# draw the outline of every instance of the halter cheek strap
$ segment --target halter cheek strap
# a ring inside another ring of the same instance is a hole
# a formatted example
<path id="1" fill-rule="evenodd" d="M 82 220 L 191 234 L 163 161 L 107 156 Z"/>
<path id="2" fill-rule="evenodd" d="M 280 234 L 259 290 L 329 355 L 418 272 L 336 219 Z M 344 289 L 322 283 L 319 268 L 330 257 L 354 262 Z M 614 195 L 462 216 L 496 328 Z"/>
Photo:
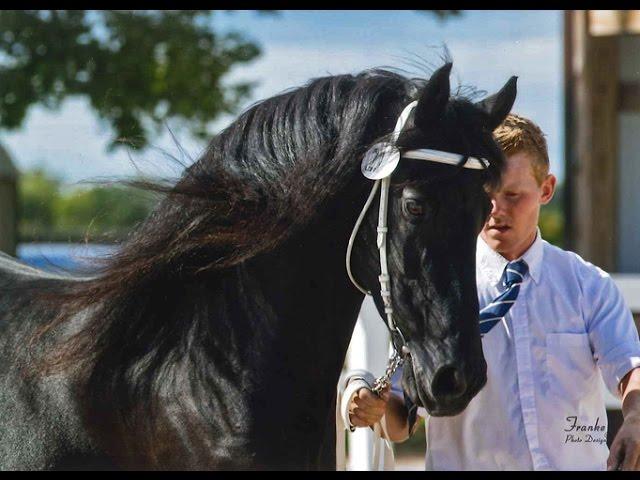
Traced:
<path id="1" fill-rule="evenodd" d="M 353 244 L 358 231 L 366 213 L 367 212 L 380 185 L 383 181 L 383 187 L 381 191 L 381 199 L 379 207 L 379 219 L 377 231 L 377 244 L 380 251 L 381 265 L 381 277 L 386 274 L 386 281 L 388 284 L 388 273 L 386 265 L 386 234 L 388 230 L 386 225 L 388 205 L 387 204 L 390 176 L 390 174 L 384 178 L 375 180 L 373 187 L 367 200 L 356 222 L 348 243 L 346 259 L 346 266 L 349 277 L 356 288 L 366 295 L 371 295 L 370 291 L 364 289 L 355 279 L 351 271 L 350 261 Z M 409 116 L 417 104 L 417 101 L 413 101 L 405 107 L 398 119 L 392 135 L 392 142 L 395 144 Z"/>
<path id="2" fill-rule="evenodd" d="M 396 325 L 393 316 L 393 308 L 391 298 L 391 286 L 387 260 L 386 241 L 388 230 L 387 222 L 388 202 L 391 175 L 395 166 L 382 178 L 376 179 L 368 198 L 355 224 L 348 243 L 346 255 L 346 267 L 349 278 L 357 289 L 366 295 L 371 295 L 370 291 L 364 289 L 355 279 L 352 273 L 350 262 L 353 245 L 358 231 L 378 189 L 380 188 L 380 199 L 377 232 L 377 245 L 379 252 L 381 273 L 378 278 L 380 285 L 380 292 L 383 303 L 388 326 L 396 352 L 408 353 L 408 348 L 404 337 Z M 418 149 L 406 151 L 401 156 L 395 144 L 409 116 L 418 102 L 414 101 L 405 107 L 398 119 L 392 135 L 392 143 L 386 147 L 386 155 L 398 155 L 398 160 L 402 157 L 452 165 L 459 165 L 466 158 L 465 162 L 462 167 L 472 169 L 486 169 L 490 163 L 485 159 L 465 156 L 448 152 L 428 149 Z"/>

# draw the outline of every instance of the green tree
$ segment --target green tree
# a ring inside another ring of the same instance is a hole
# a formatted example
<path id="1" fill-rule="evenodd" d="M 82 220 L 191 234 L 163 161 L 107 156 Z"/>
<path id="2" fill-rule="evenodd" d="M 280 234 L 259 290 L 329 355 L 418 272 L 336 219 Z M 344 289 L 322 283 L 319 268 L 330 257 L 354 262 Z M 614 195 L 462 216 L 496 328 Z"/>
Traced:
<path id="1" fill-rule="evenodd" d="M 37 169 L 20 174 L 19 179 L 19 201 L 21 213 L 19 229 L 23 231 L 33 229 L 51 229 L 55 223 L 55 213 L 54 215 L 55 204 L 60 195 L 60 181 L 48 174 L 43 169 Z"/>
<path id="2" fill-rule="evenodd" d="M 22 241 L 64 240 L 81 241 L 88 235 L 92 237 L 99 237 L 101 241 L 111 241 L 121 239 L 149 214 L 156 200 L 156 195 L 121 185 L 113 185 L 63 189 L 59 180 L 42 169 L 23 172 L 19 179 L 19 197 L 21 208 L 19 230 Z"/>
<path id="3" fill-rule="evenodd" d="M 16 128 L 21 125 L 30 106 L 37 103 L 56 109 L 66 97 L 72 95 L 86 96 L 99 117 L 109 123 L 116 135 L 110 145 L 116 147 L 118 138 L 125 138 L 135 146 L 146 147 L 150 128 L 160 129 L 167 118 L 179 120 L 196 135 L 202 137 L 207 134 L 206 125 L 222 113 L 234 111 L 249 94 L 253 84 L 247 82 L 223 83 L 225 76 L 233 66 L 251 61 L 260 54 L 259 47 L 237 32 L 218 34 L 212 28 L 213 11 L 88 11 L 84 10 L 0 11 L 0 127 Z"/>
<path id="4" fill-rule="evenodd" d="M 99 118 L 107 122 L 115 134 L 110 143 L 110 149 L 123 144 L 118 140 L 125 140 L 128 145 L 145 148 L 153 130 L 158 132 L 169 118 L 190 130 L 198 138 L 208 137 L 207 125 L 223 113 L 233 113 L 250 95 L 254 82 L 228 82 L 225 77 L 234 66 L 249 62 L 260 54 L 260 48 L 239 32 L 221 33 L 214 31 L 212 19 L 218 12 L 206 10 L 156 11 L 20 10 L 2 10 L 0 14 L 0 128 L 17 129 L 23 122 L 30 105 L 39 104 L 52 109 L 58 108 L 66 97 L 75 95 L 87 97 Z M 458 10 L 417 10 L 444 19 L 460 14 Z M 271 9 L 257 12 L 273 14 Z"/>
<path id="5" fill-rule="evenodd" d="M 56 205 L 55 212 L 57 228 L 61 231 L 77 233 L 89 229 L 94 233 L 103 235 L 108 234 L 115 236 L 134 227 L 136 223 L 142 221 L 148 214 L 153 204 L 152 198 L 142 192 L 121 186 L 109 186 L 107 187 L 95 187 L 87 189 L 76 189 L 61 197 Z"/>
<path id="6" fill-rule="evenodd" d="M 551 202 L 541 208 L 539 220 L 539 225 L 543 238 L 551 243 L 560 247 L 564 247 L 564 229 L 565 225 L 564 210 L 564 184 L 558 184 L 553 198 Z"/>
<path id="7" fill-rule="evenodd" d="M 445 20 L 453 16 L 457 16 L 461 14 L 461 10 L 417 10 L 418 12 L 423 13 L 428 13 L 434 15 L 439 19 L 441 20 Z"/>

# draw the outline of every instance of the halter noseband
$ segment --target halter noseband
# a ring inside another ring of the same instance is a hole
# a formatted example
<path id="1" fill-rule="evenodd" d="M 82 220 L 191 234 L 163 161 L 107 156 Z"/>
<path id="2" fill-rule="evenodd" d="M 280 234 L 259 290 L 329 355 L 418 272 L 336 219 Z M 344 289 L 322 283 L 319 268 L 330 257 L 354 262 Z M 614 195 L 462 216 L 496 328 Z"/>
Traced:
<path id="1" fill-rule="evenodd" d="M 442 151 L 427 149 L 418 149 L 406 151 L 401 153 L 395 144 L 409 116 L 418 103 L 414 101 L 405 107 L 398 119 L 392 137 L 392 142 L 375 144 L 365 154 L 362 163 L 362 171 L 364 176 L 375 181 L 370 194 L 355 224 L 349 240 L 346 255 L 346 266 L 349 277 L 355 287 L 366 295 L 371 295 L 371 292 L 361 287 L 352 274 L 350 263 L 352 248 L 360 226 L 380 186 L 380 200 L 377 233 L 377 246 L 379 250 L 381 273 L 378 278 L 380 285 L 380 291 L 394 348 L 397 354 L 401 352 L 406 355 L 409 351 L 405 338 L 394 322 L 391 298 L 391 289 L 387 263 L 386 240 L 388 229 L 387 225 L 388 197 L 391 175 L 399 163 L 401 157 L 460 166 L 461 162 L 466 158 L 463 168 L 482 170 L 488 168 L 489 162 L 485 159 L 466 156 Z"/>

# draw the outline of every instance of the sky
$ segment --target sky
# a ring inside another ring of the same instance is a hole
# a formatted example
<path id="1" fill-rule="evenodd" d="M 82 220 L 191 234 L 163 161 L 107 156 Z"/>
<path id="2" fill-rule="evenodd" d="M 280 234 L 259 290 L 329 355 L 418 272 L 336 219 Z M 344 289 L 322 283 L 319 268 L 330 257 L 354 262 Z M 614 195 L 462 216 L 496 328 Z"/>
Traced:
<path id="1" fill-rule="evenodd" d="M 443 22 L 433 15 L 409 10 L 364 11 L 297 10 L 282 11 L 277 15 L 262 15 L 252 11 L 240 11 L 214 15 L 214 26 L 223 31 L 239 31 L 260 45 L 263 53 L 257 60 L 232 70 L 228 81 L 239 79 L 255 81 L 259 84 L 239 112 L 255 102 L 290 88 L 303 85 L 312 78 L 331 74 L 356 73 L 367 68 L 385 66 L 405 69 L 414 74 L 422 73 L 415 66 L 415 61 L 440 66 L 445 44 L 453 60 L 451 86 L 470 85 L 491 94 L 500 89 L 510 76 L 518 75 L 518 95 L 512 111 L 531 118 L 540 126 L 547 136 L 552 170 L 562 181 L 564 177 L 563 79 L 562 64 L 563 32 L 561 11 L 491 10 L 466 11 Z M 0 131 L 0 141 L 10 153 L 19 169 L 42 167 L 57 175 L 68 185 L 105 177 L 125 177 L 136 173 L 127 151 L 106 152 L 111 132 L 92 112 L 86 99 L 69 97 L 58 111 L 50 111 L 38 106 L 32 106 L 22 128 L 14 131 Z M 151 149 L 142 155 L 132 157 L 144 173 L 176 174 L 172 170 L 162 171 L 161 149 L 182 157 L 168 133 L 150 140 L 159 149 Z M 178 132 L 178 140 L 191 158 L 197 158 L 206 143 L 191 138 L 184 132 Z M 212 124 L 214 131 L 225 128 L 236 116 L 223 116 Z"/>

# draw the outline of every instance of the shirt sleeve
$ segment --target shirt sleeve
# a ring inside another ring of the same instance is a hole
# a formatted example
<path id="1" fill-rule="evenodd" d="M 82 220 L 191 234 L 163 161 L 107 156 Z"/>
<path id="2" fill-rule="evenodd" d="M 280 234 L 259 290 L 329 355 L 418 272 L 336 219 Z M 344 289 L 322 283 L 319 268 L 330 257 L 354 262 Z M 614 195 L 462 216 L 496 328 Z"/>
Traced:
<path id="1" fill-rule="evenodd" d="M 356 428 L 352 426 L 349 419 L 349 401 L 353 393 L 357 392 L 361 388 L 367 388 L 371 389 L 375 379 L 373 374 L 363 369 L 359 369 L 343 373 L 340 378 L 338 384 L 338 398 L 337 402 L 338 414 L 342 420 L 342 426 L 349 429 L 351 432 Z M 339 426 L 338 421 L 335 425 Z"/>
<path id="2" fill-rule="evenodd" d="M 403 370 L 403 366 L 399 366 L 394 373 L 391 378 L 391 392 L 401 397 L 403 396 L 402 380 Z"/>
<path id="3" fill-rule="evenodd" d="M 619 384 L 623 377 L 632 369 L 640 366 L 640 342 L 637 329 L 630 310 L 627 306 L 619 289 L 611 277 L 604 271 L 598 269 L 599 276 L 595 277 L 585 289 L 584 294 L 585 304 L 584 308 L 588 335 L 593 349 L 594 357 L 601 371 L 605 383 L 610 392 L 620 399 Z"/>

